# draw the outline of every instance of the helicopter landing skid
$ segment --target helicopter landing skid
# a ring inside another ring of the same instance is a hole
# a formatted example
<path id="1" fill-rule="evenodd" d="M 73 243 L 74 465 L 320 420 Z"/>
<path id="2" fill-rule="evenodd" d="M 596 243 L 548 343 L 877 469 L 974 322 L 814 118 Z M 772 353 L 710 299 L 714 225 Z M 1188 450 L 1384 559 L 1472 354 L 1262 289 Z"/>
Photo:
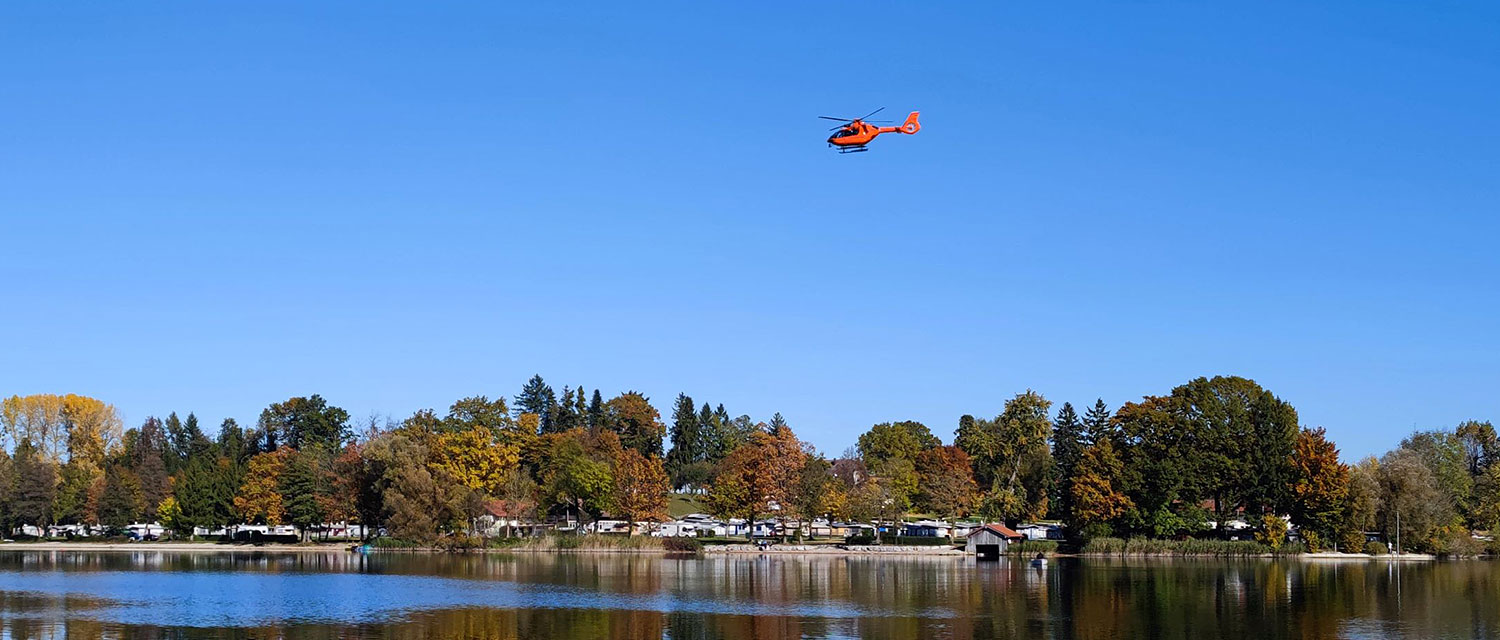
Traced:
<path id="1" fill-rule="evenodd" d="M 865 146 L 861 145 L 856 147 L 840 147 L 838 151 L 840 154 L 857 153 L 864 152 L 868 150 Z"/>

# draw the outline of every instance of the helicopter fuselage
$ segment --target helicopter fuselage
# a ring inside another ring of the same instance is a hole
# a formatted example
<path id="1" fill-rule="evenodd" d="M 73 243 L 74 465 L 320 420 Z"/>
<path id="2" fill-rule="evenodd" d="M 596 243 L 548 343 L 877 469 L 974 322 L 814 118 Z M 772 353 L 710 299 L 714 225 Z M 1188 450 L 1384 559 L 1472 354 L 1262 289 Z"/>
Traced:
<path id="1" fill-rule="evenodd" d="M 832 145 L 842 147 L 864 146 L 882 133 L 893 133 L 901 130 L 897 127 L 879 127 L 859 121 L 847 125 L 828 138 L 827 142 Z"/>

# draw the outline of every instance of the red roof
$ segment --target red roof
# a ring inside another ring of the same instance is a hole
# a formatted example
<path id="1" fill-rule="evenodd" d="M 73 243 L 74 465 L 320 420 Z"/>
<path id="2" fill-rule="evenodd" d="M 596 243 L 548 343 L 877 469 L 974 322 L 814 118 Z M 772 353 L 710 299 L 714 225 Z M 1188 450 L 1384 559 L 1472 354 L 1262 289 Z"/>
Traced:
<path id="1" fill-rule="evenodd" d="M 1024 536 L 1002 524 L 987 524 L 981 527 L 981 529 L 990 531 L 990 532 L 1007 539 L 1014 539 L 1023 538 Z"/>
<path id="2" fill-rule="evenodd" d="M 534 506 L 530 501 L 491 500 L 485 503 L 485 510 L 492 516 L 497 518 L 510 519 L 522 517 Z"/>

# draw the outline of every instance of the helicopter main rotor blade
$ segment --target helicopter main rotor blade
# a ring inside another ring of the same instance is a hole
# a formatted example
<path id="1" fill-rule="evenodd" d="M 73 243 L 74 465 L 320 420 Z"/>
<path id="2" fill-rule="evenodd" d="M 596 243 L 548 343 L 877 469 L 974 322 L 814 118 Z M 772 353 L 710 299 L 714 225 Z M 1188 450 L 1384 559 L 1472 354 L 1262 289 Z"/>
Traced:
<path id="1" fill-rule="evenodd" d="M 832 117 L 824 116 L 818 116 L 819 118 L 824 119 L 845 122 L 851 122 L 854 120 L 849 119 Z"/>
<path id="2" fill-rule="evenodd" d="M 859 119 L 864 120 L 882 111 L 886 107 L 882 107 L 874 111 Z"/>

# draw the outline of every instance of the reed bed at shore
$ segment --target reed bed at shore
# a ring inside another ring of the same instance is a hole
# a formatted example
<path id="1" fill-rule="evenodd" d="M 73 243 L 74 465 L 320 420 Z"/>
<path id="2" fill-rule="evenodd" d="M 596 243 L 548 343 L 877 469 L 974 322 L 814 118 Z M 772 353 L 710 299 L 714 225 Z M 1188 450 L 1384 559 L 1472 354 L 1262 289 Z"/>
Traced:
<path id="1" fill-rule="evenodd" d="M 1289 542 L 1276 547 L 1253 541 L 1232 541 L 1191 539 L 1181 540 L 1169 540 L 1138 538 L 1127 539 L 1102 537 L 1089 540 L 1080 550 L 1081 554 L 1094 555 L 1142 556 L 1194 556 L 1243 557 L 1277 555 L 1299 555 L 1307 552 L 1307 548 L 1299 542 Z"/>

